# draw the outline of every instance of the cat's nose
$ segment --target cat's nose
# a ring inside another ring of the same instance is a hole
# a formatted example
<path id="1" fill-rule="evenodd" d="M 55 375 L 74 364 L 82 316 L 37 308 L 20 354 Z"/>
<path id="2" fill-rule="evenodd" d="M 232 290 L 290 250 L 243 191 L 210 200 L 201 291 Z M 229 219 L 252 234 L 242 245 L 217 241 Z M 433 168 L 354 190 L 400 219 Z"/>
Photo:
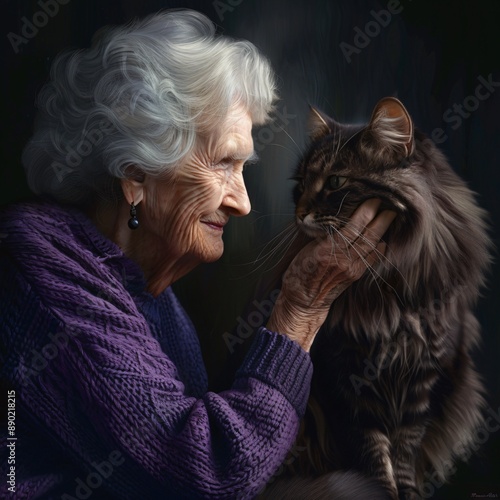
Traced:
<path id="1" fill-rule="evenodd" d="M 303 201 L 305 200 L 300 200 L 298 204 L 296 205 L 295 212 L 298 222 L 302 222 L 307 215 L 310 211 L 310 207 L 307 206 L 309 205 Z"/>
<path id="2" fill-rule="evenodd" d="M 314 224 L 314 215 L 308 212 L 299 212 L 301 213 L 297 213 L 297 222 L 300 224 L 306 225 L 310 225 Z"/>

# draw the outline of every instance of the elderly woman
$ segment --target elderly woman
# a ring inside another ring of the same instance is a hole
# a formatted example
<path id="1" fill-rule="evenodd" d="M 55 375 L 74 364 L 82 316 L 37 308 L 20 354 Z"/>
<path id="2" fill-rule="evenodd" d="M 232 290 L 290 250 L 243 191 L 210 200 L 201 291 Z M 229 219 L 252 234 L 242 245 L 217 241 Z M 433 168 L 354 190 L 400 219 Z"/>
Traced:
<path id="1" fill-rule="evenodd" d="M 50 82 L 41 90 L 37 128 L 23 155 L 28 181 L 38 200 L 9 206 L 1 215 L 1 232 L 7 235 L 1 246 L 0 263 L 2 286 L 1 317 L 2 375 L 16 418 L 8 427 L 15 449 L 15 473 L 4 459 L 14 498 L 227 498 L 251 498 L 257 494 L 280 465 L 294 441 L 307 402 L 312 368 L 308 351 L 332 301 L 365 271 L 363 260 L 374 261 L 376 245 L 393 218 L 389 213 L 377 214 L 377 201 L 367 202 L 357 210 L 342 237 L 352 239 L 358 230 L 365 231 L 367 241 L 358 260 L 349 261 L 331 253 L 332 241 L 313 241 L 298 254 L 284 278 L 284 284 L 266 328 L 256 330 L 251 348 L 228 391 L 218 394 L 207 392 L 207 379 L 195 330 L 169 286 L 200 263 L 215 261 L 223 254 L 223 229 L 231 217 L 249 214 L 250 206 L 242 175 L 244 163 L 254 157 L 251 129 L 267 120 L 276 94 L 270 65 L 250 43 L 216 36 L 211 21 L 193 11 L 170 11 L 97 34 L 91 49 L 63 54 L 53 64 Z"/>

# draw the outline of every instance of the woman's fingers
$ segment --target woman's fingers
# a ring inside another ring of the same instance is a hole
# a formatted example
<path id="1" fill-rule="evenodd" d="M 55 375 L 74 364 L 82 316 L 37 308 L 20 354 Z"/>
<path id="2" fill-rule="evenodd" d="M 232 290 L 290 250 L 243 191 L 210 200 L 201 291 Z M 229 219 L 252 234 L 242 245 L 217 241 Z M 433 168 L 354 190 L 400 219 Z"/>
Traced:
<path id="1" fill-rule="evenodd" d="M 393 211 L 389 210 L 384 210 L 373 219 L 365 228 L 363 232 L 365 238 L 375 243 L 380 240 L 396 217 L 397 213 Z"/>
<path id="2" fill-rule="evenodd" d="M 370 199 L 358 207 L 352 216 L 350 221 L 340 232 L 340 237 L 342 245 L 355 245 L 358 252 L 364 257 L 370 253 L 377 245 L 397 215 L 395 211 L 385 210 L 377 215 L 377 211 L 380 205 L 380 200 L 376 199 Z"/>
<path id="3" fill-rule="evenodd" d="M 387 248 L 387 244 L 385 242 L 381 241 L 365 258 L 366 264 L 368 266 L 372 266 L 378 262 L 384 260 L 385 252 Z"/>
<path id="4" fill-rule="evenodd" d="M 354 224 L 349 224 L 333 236 L 333 240 L 328 238 L 312 242 L 304 248 L 300 255 L 295 259 L 297 264 L 304 261 L 319 264 L 323 267 L 323 273 L 317 268 L 318 274 L 311 273 L 311 279 L 323 279 L 325 270 L 327 272 L 332 268 L 343 269 L 355 266 L 355 262 L 359 260 L 366 264 L 368 255 L 373 254 L 370 264 L 376 262 L 377 258 L 384 254 L 378 250 L 377 246 L 397 214 L 393 211 L 385 210 L 377 215 L 376 210 L 380 204 L 380 200 L 369 200 L 362 205 L 363 210 L 358 209 L 353 217 Z"/>
<path id="5" fill-rule="evenodd" d="M 342 235 L 346 237 L 349 241 L 354 242 L 363 230 L 376 216 L 382 200 L 376 199 L 369 199 L 357 208 L 352 215 L 349 222 L 341 231 Z"/>
<path id="6" fill-rule="evenodd" d="M 358 234 L 358 238 L 353 242 L 358 252 L 365 256 L 371 252 L 379 243 L 381 239 L 397 215 L 394 211 L 385 210 L 379 214 L 365 227 L 363 231 Z"/>

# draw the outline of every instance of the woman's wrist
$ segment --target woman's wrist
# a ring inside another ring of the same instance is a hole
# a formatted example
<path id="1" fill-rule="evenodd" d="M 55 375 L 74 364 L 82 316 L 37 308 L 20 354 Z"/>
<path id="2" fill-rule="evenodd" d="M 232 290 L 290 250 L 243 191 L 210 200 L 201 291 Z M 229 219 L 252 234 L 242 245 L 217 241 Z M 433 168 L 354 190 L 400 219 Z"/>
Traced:
<path id="1" fill-rule="evenodd" d="M 267 329 L 287 336 L 298 343 L 308 353 L 319 329 L 326 319 L 328 313 L 328 309 L 315 311 L 303 309 L 299 306 L 293 305 L 280 293 L 276 302 L 275 306 L 266 326 Z"/>

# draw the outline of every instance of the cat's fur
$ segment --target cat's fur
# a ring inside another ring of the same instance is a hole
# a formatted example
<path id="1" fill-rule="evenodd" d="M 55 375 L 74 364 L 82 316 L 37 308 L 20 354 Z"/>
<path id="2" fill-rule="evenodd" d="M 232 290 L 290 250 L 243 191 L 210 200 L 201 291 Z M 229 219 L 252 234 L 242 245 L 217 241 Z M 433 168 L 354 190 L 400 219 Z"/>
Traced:
<path id="1" fill-rule="evenodd" d="M 485 212 L 477 205 L 473 194 L 453 170 L 434 144 L 414 127 L 408 112 L 396 98 L 386 98 L 378 103 L 367 126 L 341 125 L 312 108 L 312 142 L 297 170 L 295 196 L 298 229 L 312 237 L 330 234 L 343 227 L 357 206 L 371 197 L 382 200 L 381 209 L 393 209 L 398 215 L 383 239 L 388 243 L 385 256 L 335 301 L 327 321 L 315 340 L 311 353 L 314 365 L 314 376 L 310 407 L 299 439 L 309 448 L 304 460 L 294 462 L 295 473 L 317 475 L 340 469 L 358 471 L 381 482 L 392 498 L 418 498 L 424 491 L 429 472 L 445 479 L 457 459 L 466 456 L 475 436 L 474 431 L 482 423 L 483 389 L 469 353 L 479 340 L 479 326 L 473 311 L 490 259 L 490 243 L 487 232 Z M 357 251 L 355 242 L 351 249 L 353 256 Z"/>

